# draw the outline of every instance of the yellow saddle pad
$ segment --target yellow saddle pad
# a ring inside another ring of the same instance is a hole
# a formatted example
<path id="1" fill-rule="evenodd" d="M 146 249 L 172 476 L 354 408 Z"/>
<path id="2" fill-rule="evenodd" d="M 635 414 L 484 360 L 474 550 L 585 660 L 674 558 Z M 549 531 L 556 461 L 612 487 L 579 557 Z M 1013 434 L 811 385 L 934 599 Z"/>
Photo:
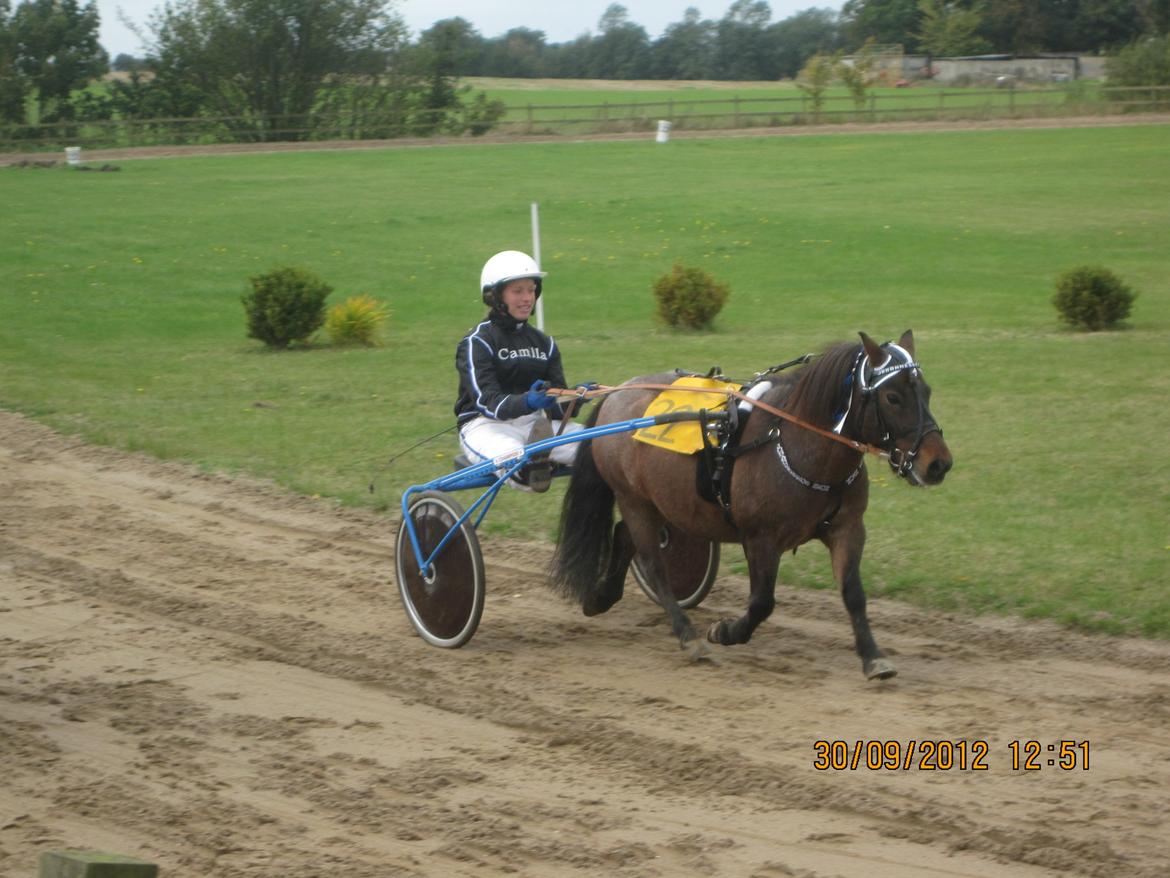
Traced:
<path id="1" fill-rule="evenodd" d="M 701 392 L 697 390 L 668 390 L 660 392 L 643 413 L 645 417 L 674 412 L 707 410 L 714 411 L 725 409 L 729 398 L 723 390 L 739 390 L 738 384 L 715 379 L 688 375 L 672 382 L 672 387 L 701 388 L 712 392 Z M 684 454 L 692 454 L 704 448 L 700 425 L 697 420 L 643 428 L 634 432 L 634 438 L 639 441 Z"/>

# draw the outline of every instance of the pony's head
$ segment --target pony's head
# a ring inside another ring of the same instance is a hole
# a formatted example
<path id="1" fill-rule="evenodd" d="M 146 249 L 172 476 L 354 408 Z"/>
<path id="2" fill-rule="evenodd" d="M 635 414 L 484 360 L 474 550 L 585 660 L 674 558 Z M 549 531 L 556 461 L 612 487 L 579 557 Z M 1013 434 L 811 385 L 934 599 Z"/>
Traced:
<path id="1" fill-rule="evenodd" d="M 931 391 L 915 358 L 915 345 L 912 332 L 908 329 L 896 343 L 878 344 L 864 332 L 859 333 L 862 345 L 852 376 L 851 406 L 859 407 L 859 427 L 864 441 L 882 448 L 888 453 L 891 468 L 911 484 L 918 486 L 940 484 L 954 463 L 942 433 L 929 408 Z M 847 413 L 835 427 L 839 431 L 844 425 Z"/>

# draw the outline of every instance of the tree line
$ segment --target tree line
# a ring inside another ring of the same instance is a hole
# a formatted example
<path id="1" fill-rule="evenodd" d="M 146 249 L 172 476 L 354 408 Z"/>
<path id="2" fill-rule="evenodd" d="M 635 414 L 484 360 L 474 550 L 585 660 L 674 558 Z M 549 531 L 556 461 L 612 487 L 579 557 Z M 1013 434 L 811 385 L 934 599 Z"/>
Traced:
<path id="1" fill-rule="evenodd" d="M 996 53 L 1017 54 L 1072 52 L 1095 53 L 1117 49 L 1148 33 L 1164 34 L 1170 26 L 1170 0 L 846 0 L 839 13 L 827 8 L 809 8 L 777 22 L 766 0 L 734 0 L 720 19 L 706 19 L 692 6 L 656 39 L 630 18 L 627 8 L 618 3 L 611 4 L 599 20 L 596 31 L 562 43 L 548 43 L 543 32 L 518 26 L 498 37 L 486 38 L 462 17 L 441 21 L 420 35 L 420 42 L 441 46 L 454 55 L 458 73 L 471 76 L 694 80 L 770 80 L 795 77 L 814 54 L 857 50 L 866 44 L 900 45 L 905 53 L 947 56 Z"/>
<path id="2" fill-rule="evenodd" d="M 566 42 L 549 43 L 542 31 L 519 27 L 489 39 L 460 17 L 438 21 L 413 40 L 390 0 L 174 0 L 159 6 L 139 35 L 148 50 L 144 58 L 118 56 L 113 66 L 130 74 L 104 90 L 86 88 L 110 66 L 98 39 L 99 16 L 93 0 L 0 0 L 0 123 L 84 121 L 115 117 L 134 119 L 233 117 L 235 137 L 296 139 L 324 121 L 364 137 L 485 132 L 503 112 L 503 106 L 459 84 L 462 76 L 693 80 L 773 80 L 796 77 L 812 59 L 879 45 L 899 45 L 907 52 L 949 57 L 963 54 L 1108 51 L 1167 31 L 1170 27 L 1170 0 L 847 0 L 840 10 L 809 8 L 776 22 L 766 0 L 734 0 L 719 19 L 707 19 L 693 6 L 654 40 L 620 2 L 609 5 L 593 31 Z"/>

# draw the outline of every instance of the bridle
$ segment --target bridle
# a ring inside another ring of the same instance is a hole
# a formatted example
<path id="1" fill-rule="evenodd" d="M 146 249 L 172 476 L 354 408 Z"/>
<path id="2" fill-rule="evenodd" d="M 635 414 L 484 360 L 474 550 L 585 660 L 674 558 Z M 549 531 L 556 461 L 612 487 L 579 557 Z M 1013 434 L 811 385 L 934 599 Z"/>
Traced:
<path id="1" fill-rule="evenodd" d="M 929 413 L 924 396 L 916 386 L 921 376 L 921 368 L 907 349 L 891 341 L 880 346 L 887 358 L 879 365 L 874 365 L 864 347 L 858 354 L 853 368 L 845 379 L 846 402 L 844 410 L 836 415 L 833 432 L 841 434 L 849 417 L 854 398 L 860 397 L 857 421 L 863 425 L 866 409 L 873 401 L 876 422 L 881 433 L 879 443 L 892 470 L 900 477 L 909 478 L 925 438 L 932 433 L 942 434 L 941 428 Z M 907 372 L 911 386 L 915 388 L 915 398 L 918 410 L 917 425 L 894 436 L 876 396 L 879 388 L 902 372 Z M 896 441 L 914 432 L 914 440 L 908 450 L 899 449 Z"/>

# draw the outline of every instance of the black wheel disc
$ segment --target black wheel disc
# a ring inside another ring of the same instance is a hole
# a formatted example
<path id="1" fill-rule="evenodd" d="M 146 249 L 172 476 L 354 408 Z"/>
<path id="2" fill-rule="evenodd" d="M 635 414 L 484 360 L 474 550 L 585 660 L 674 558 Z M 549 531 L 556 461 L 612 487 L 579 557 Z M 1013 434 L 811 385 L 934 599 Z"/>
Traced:
<path id="1" fill-rule="evenodd" d="M 720 544 L 687 535 L 666 524 L 660 537 L 660 544 L 667 581 L 680 608 L 688 609 L 699 605 L 708 594 L 717 576 L 720 556 Z M 630 566 L 638 584 L 646 595 L 658 603 L 658 598 L 649 582 L 641 557 L 636 554 Z"/>
<path id="2" fill-rule="evenodd" d="M 467 643 L 475 632 L 483 611 L 485 587 L 482 554 L 474 528 L 467 521 L 457 529 L 427 571 L 420 571 L 404 520 L 399 526 L 396 548 L 396 565 L 398 586 L 409 620 L 422 638 L 437 647 L 458 648 Z M 425 559 L 451 530 L 464 512 L 458 503 L 442 492 L 426 492 L 412 499 L 409 512 Z"/>

